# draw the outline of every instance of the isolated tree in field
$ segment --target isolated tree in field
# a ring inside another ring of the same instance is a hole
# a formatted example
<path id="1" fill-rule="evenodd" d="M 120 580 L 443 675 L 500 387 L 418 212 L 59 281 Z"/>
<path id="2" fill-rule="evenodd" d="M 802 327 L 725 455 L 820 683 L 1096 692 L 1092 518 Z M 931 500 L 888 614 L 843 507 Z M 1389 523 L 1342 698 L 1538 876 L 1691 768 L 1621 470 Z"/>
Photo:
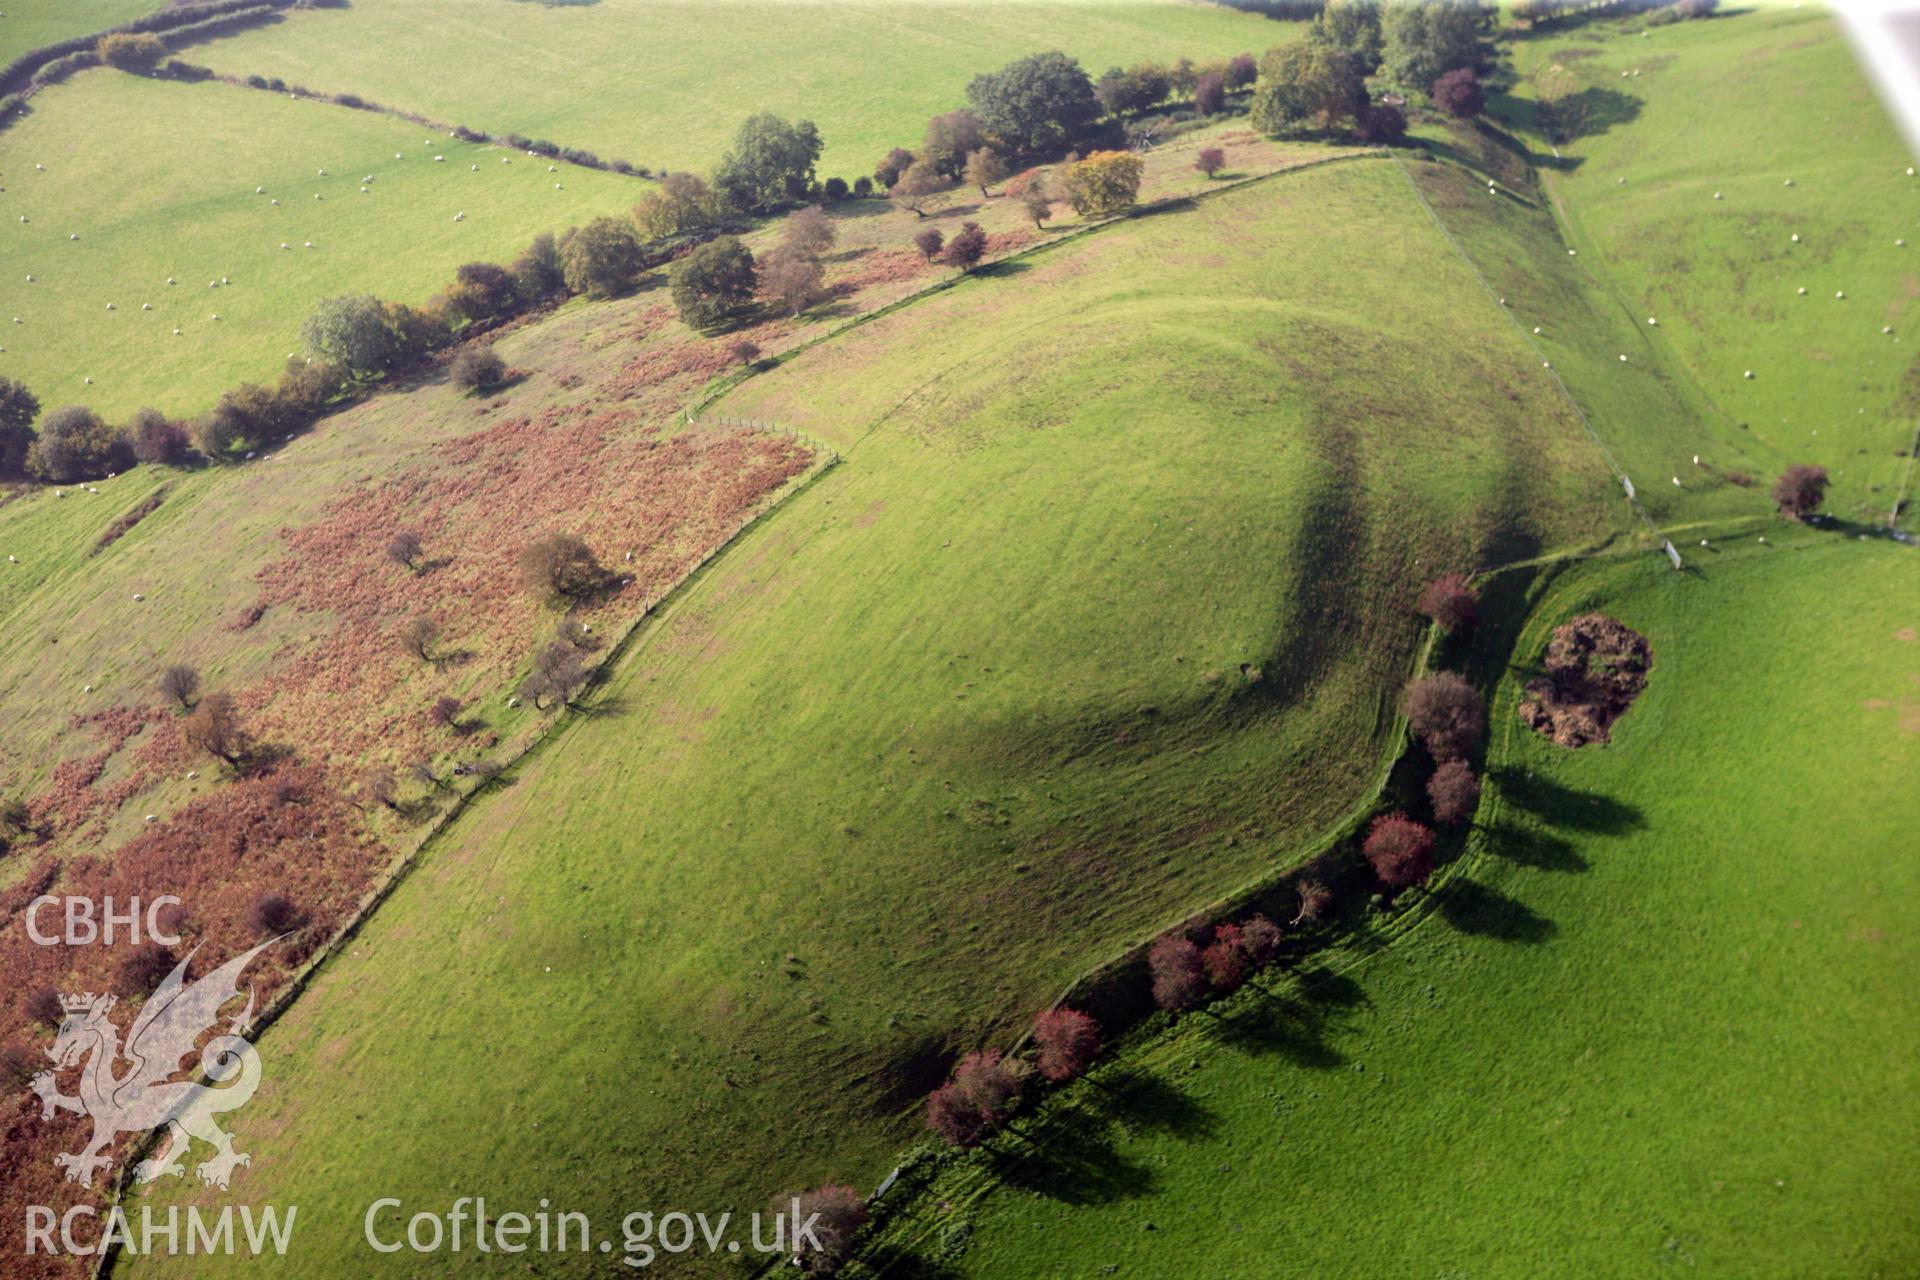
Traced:
<path id="1" fill-rule="evenodd" d="M 811 1275 L 828 1275 L 838 1271 L 850 1252 L 853 1242 L 870 1217 L 860 1194 L 851 1187 L 829 1183 L 811 1191 L 785 1198 L 774 1206 L 775 1213 L 788 1211 L 790 1206 L 799 1224 L 811 1221 L 810 1240 L 794 1242 L 801 1272 Z"/>
<path id="2" fill-rule="evenodd" d="M 136 73 L 150 73 L 168 54 L 167 45 L 158 35 L 143 33 L 116 33 L 103 37 L 95 48 L 102 62 L 121 70 Z"/>
<path id="3" fill-rule="evenodd" d="M 1297 926 L 1303 923 L 1311 923 L 1323 918 L 1332 905 L 1333 897 L 1331 890 L 1319 879 L 1307 878 L 1300 881 L 1297 886 L 1299 909 L 1290 924 Z"/>
<path id="4" fill-rule="evenodd" d="M 1236 990 L 1244 983 L 1248 970 L 1248 961 L 1242 946 L 1241 932 L 1238 926 L 1231 924 L 1216 925 L 1213 939 L 1202 954 L 1202 965 L 1209 983 L 1214 990 L 1224 993 Z"/>
<path id="5" fill-rule="evenodd" d="M 925 205 L 929 197 L 946 189 L 948 182 L 927 160 L 917 160 L 903 172 L 888 191 L 889 199 L 899 207 L 913 212 L 918 217 L 925 217 Z"/>
<path id="6" fill-rule="evenodd" d="M 1023 206 L 1037 229 L 1043 228 L 1045 222 L 1051 214 L 1053 199 L 1050 186 L 1043 173 L 1029 181 L 1020 197 Z"/>
<path id="7" fill-rule="evenodd" d="M 300 336 L 309 353 L 338 365 L 352 376 L 365 377 L 381 373 L 394 364 L 400 353 L 400 340 L 389 325 L 383 303 L 371 295 L 339 295 L 320 301 L 304 323 Z"/>
<path id="8" fill-rule="evenodd" d="M 825 180 L 821 188 L 821 193 L 825 201 L 831 203 L 846 199 L 849 194 L 849 186 L 845 179 L 835 176 Z"/>
<path id="9" fill-rule="evenodd" d="M 892 188 L 903 174 L 917 159 L 911 151 L 897 147 L 891 149 L 874 170 L 873 178 L 881 188 Z"/>
<path id="10" fill-rule="evenodd" d="M 1225 81 L 1222 73 L 1210 72 L 1200 76 L 1194 85 L 1192 100 L 1195 111 L 1202 116 L 1213 116 L 1223 109 L 1225 101 Z"/>
<path id="11" fill-rule="evenodd" d="M 1822 466 L 1806 464 L 1792 464 L 1782 473 L 1773 487 L 1772 496 L 1781 514 L 1796 520 L 1805 520 L 1817 513 L 1824 501 L 1829 482 L 1827 470 Z"/>
<path id="12" fill-rule="evenodd" d="M 523 550 L 520 561 L 523 577 L 531 589 L 540 595 L 564 601 L 577 601 L 589 599 L 604 592 L 612 585 L 613 575 L 601 565 L 588 545 L 576 535 L 557 532 L 538 538 Z"/>
<path id="13" fill-rule="evenodd" d="M 1035 1019 L 1032 1032 L 1037 1052 L 1037 1068 L 1046 1079 L 1057 1083 L 1079 1077 L 1100 1053 L 1102 1043 L 1099 1025 L 1089 1014 L 1064 1006 L 1057 1006 L 1041 1012 Z"/>
<path id="14" fill-rule="evenodd" d="M 0 377 L 0 479 L 15 478 L 25 474 L 26 455 L 35 437 L 31 426 L 41 410 L 40 402 L 23 383 Z"/>
<path id="15" fill-rule="evenodd" d="M 967 156 L 964 173 L 967 182 L 979 189 L 983 198 L 990 196 L 989 188 L 994 184 L 1005 181 L 1009 174 L 1009 168 L 997 151 L 987 147 L 980 147 Z"/>
<path id="16" fill-rule="evenodd" d="M 1258 73 L 1258 62 L 1251 53 L 1242 53 L 1233 57 L 1228 61 L 1225 72 L 1226 85 L 1229 90 L 1235 90 L 1251 86 L 1256 82 Z"/>
<path id="17" fill-rule="evenodd" d="M 1148 961 L 1154 1001 L 1161 1009 L 1182 1010 L 1195 1006 L 1205 997 L 1207 986 L 1201 952 L 1197 945 L 1181 934 L 1173 933 L 1156 938 L 1149 950 Z"/>
<path id="18" fill-rule="evenodd" d="M 1432 855 L 1434 836 L 1428 828 L 1400 813 L 1375 817 L 1363 844 L 1363 852 L 1380 883 L 1392 893 L 1425 881 L 1433 871 Z"/>
<path id="19" fill-rule="evenodd" d="M 713 172 L 713 186 L 729 206 L 747 213 L 764 213 L 787 201 L 803 197 L 815 183 L 815 167 L 823 146 L 816 126 L 806 119 L 791 123 L 775 115 L 762 112 L 749 117 L 740 126 L 732 147 Z"/>
<path id="20" fill-rule="evenodd" d="M 736 236 L 721 236 L 703 245 L 675 263 L 670 274 L 671 293 L 683 321 L 697 329 L 710 329 L 725 321 L 753 298 L 758 282 L 754 257 Z"/>
<path id="21" fill-rule="evenodd" d="M 433 620 L 423 615 L 417 615 L 404 623 L 397 634 L 403 649 L 425 662 L 432 663 L 433 651 L 439 640 L 440 628 Z"/>
<path id="22" fill-rule="evenodd" d="M 164 669 L 158 681 L 158 690 L 166 700 L 177 703 L 183 712 L 192 710 L 192 700 L 200 688 L 200 676 L 193 667 L 183 664 L 173 664 Z"/>
<path id="23" fill-rule="evenodd" d="M 134 457 L 139 462 L 158 465 L 176 466 L 187 460 L 191 447 L 185 428 L 156 409 L 142 408 L 129 420 L 127 431 Z"/>
<path id="24" fill-rule="evenodd" d="M 793 245 L 781 245 L 761 261 L 758 272 L 760 289 L 764 297 L 796 317 L 821 297 L 824 286 L 824 272 L 817 255 Z"/>
<path id="25" fill-rule="evenodd" d="M 423 570 L 425 551 L 423 540 L 418 533 L 410 530 L 405 530 L 395 533 L 387 544 L 386 553 L 389 560 L 417 574 Z"/>
<path id="26" fill-rule="evenodd" d="M 1261 969 L 1272 963 L 1278 957 L 1283 939 L 1283 930 L 1265 915 L 1254 915 L 1239 926 L 1239 946 L 1250 968 Z"/>
<path id="27" fill-rule="evenodd" d="M 1466 756 L 1479 739 L 1485 727 L 1484 705 L 1478 692 L 1458 673 L 1442 671 L 1416 680 L 1408 689 L 1405 708 L 1410 729 L 1436 759 L 1441 761 Z"/>
<path id="28" fill-rule="evenodd" d="M 400 810 L 397 792 L 398 783 L 392 770 L 384 767 L 376 767 L 367 771 L 362 777 L 360 789 L 367 801 L 395 812 Z"/>
<path id="29" fill-rule="evenodd" d="M 507 364 L 491 345 L 468 346 L 455 357 L 449 367 L 449 380 L 457 387 L 469 393 L 494 388 L 506 380 Z"/>
<path id="30" fill-rule="evenodd" d="M 1135 201 L 1144 172 L 1144 163 L 1140 157 L 1129 152 L 1103 151 L 1092 153 L 1080 161 L 1065 167 L 1063 185 L 1065 198 L 1082 217 L 1099 217 L 1117 213 L 1131 206 Z"/>
<path id="31" fill-rule="evenodd" d="M 1449 572 L 1431 582 L 1421 591 L 1416 609 L 1451 636 L 1472 628 L 1476 624 L 1479 596 L 1466 574 L 1458 572 Z"/>
<path id="32" fill-rule="evenodd" d="M 1370 104 L 1361 114 L 1356 123 L 1363 140 L 1373 145 L 1393 145 L 1399 143 L 1406 135 L 1408 124 L 1405 113 L 1398 107 L 1387 104 Z"/>
<path id="33" fill-rule="evenodd" d="M 1429 779 L 1426 788 L 1435 820 L 1451 828 L 1471 818 L 1477 807 L 1481 792 L 1481 783 L 1466 760 L 1456 759 L 1442 762 Z"/>
<path id="34" fill-rule="evenodd" d="M 1477 76 L 1470 67 L 1460 67 L 1441 75 L 1432 83 L 1431 96 L 1436 107 L 1455 119 L 1468 119 L 1480 114 L 1485 108 L 1485 93 Z"/>
<path id="35" fill-rule="evenodd" d="M 1450 70 L 1479 67 L 1483 56 L 1481 36 L 1492 10 L 1473 0 L 1392 0 L 1381 11 L 1382 70 L 1389 79 L 1408 88 L 1430 85 Z"/>
<path id="36" fill-rule="evenodd" d="M 614 296 L 630 288 L 644 268 L 644 255 L 637 237 L 627 221 L 604 215 L 571 232 L 561 243 L 560 254 L 564 283 L 570 293 L 597 298 Z"/>
<path id="37" fill-rule="evenodd" d="M 986 135 L 979 117 L 973 111 L 963 108 L 932 117 L 926 126 L 920 156 L 945 178 L 956 181 L 962 176 L 970 153 L 986 145 Z"/>
<path id="38" fill-rule="evenodd" d="M 206 753 L 235 768 L 244 764 L 251 742 L 250 736 L 244 727 L 237 704 L 232 695 L 224 691 L 216 691 L 203 697 L 184 723 L 183 732 L 188 745 Z"/>
<path id="39" fill-rule="evenodd" d="M 1382 30 L 1378 0 L 1329 0 L 1310 26 L 1309 38 L 1312 42 L 1352 56 L 1363 74 L 1372 72 L 1379 64 L 1382 54 Z"/>
<path id="40" fill-rule="evenodd" d="M 834 246 L 837 236 L 834 222 L 821 206 L 814 205 L 796 212 L 787 219 L 782 230 L 782 247 L 790 247 L 815 256 L 824 254 Z"/>
<path id="41" fill-rule="evenodd" d="M 1225 166 L 1226 158 L 1223 149 L 1216 147 L 1208 147 L 1200 150 L 1196 157 L 1193 167 L 1204 174 L 1210 179 Z"/>
<path id="42" fill-rule="evenodd" d="M 945 242 L 943 233 L 937 228 L 929 227 L 918 232 L 914 237 L 914 243 L 926 260 L 930 262 L 940 255 Z"/>
<path id="43" fill-rule="evenodd" d="M 1358 119 L 1368 106 L 1368 95 L 1363 77 L 1352 55 L 1324 46 L 1302 41 L 1270 51 L 1260 63 L 1260 78 L 1251 102 L 1251 121 L 1258 130 L 1275 135 L 1294 133 L 1310 128 L 1333 129 L 1342 119 Z"/>
<path id="44" fill-rule="evenodd" d="M 546 646 L 537 653 L 528 675 L 520 684 L 519 695 L 543 710 L 553 704 L 569 701 L 585 681 L 588 673 L 583 659 L 577 649 L 563 643 L 554 643 Z"/>
<path id="45" fill-rule="evenodd" d="M 570 612 L 561 616 L 556 622 L 554 630 L 555 638 L 573 648 L 585 652 L 599 648 L 600 642 L 592 633 L 589 625 L 584 623 L 577 614 Z"/>
<path id="46" fill-rule="evenodd" d="M 991 1049 L 968 1054 L 957 1064 L 948 1082 L 928 1097 L 927 1126 L 952 1146 L 972 1147 L 1004 1121 L 1023 1084 L 1019 1073 L 997 1050 Z"/>
<path id="47" fill-rule="evenodd" d="M 285 935 L 300 928 L 305 923 L 305 916 L 292 898 L 282 892 L 268 891 L 256 897 L 249 910 L 249 923 L 257 934 L 273 936 Z"/>
<path id="48" fill-rule="evenodd" d="M 149 942 L 136 948 L 120 961 L 115 971 L 114 989 L 119 995 L 130 998 L 146 995 L 154 991 L 172 970 L 177 959 L 168 948 L 156 942 Z"/>
<path id="49" fill-rule="evenodd" d="M 742 337 L 735 339 L 728 344 L 727 349 L 730 360 L 742 366 L 748 366 L 759 360 L 763 352 L 758 344 L 749 339 Z"/>
<path id="50" fill-rule="evenodd" d="M 969 271 L 983 259 L 988 247 L 988 239 L 983 229 L 976 222 L 966 221 L 946 245 L 943 259 L 950 265 L 955 266 L 964 272 Z"/>
<path id="51" fill-rule="evenodd" d="M 52 483 L 67 483 L 100 478 L 127 468 L 133 461 L 131 448 L 123 435 L 106 424 L 97 414 L 83 406 L 67 406 L 49 411 L 40 421 L 38 434 L 27 450 L 26 468 L 32 475 Z"/>
<path id="52" fill-rule="evenodd" d="M 979 75 L 967 87 L 968 103 L 988 133 L 1002 140 L 1017 153 L 1031 155 L 1061 149 L 1085 133 L 1100 117 L 1101 109 L 1088 76 L 1076 61 L 1055 50 L 1022 58 L 996 72 Z"/>
<path id="53" fill-rule="evenodd" d="M 451 695 L 443 695 L 436 699 L 429 711 L 429 718 L 436 726 L 456 731 L 460 728 L 460 714 L 464 706 L 460 699 Z"/>
<path id="54" fill-rule="evenodd" d="M 690 232 L 720 220 L 716 195 L 703 179 L 691 173 L 673 173 L 662 176 L 657 187 L 643 196 L 633 209 L 633 216 L 640 235 L 647 239 L 662 239 Z"/>

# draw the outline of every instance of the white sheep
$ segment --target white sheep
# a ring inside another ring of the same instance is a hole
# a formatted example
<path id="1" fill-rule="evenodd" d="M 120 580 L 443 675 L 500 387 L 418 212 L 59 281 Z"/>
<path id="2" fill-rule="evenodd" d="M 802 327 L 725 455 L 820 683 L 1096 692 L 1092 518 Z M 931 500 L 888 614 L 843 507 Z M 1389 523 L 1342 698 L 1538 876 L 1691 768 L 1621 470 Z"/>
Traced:
<path id="1" fill-rule="evenodd" d="M 320 193 L 315 193 L 314 197 L 317 201 L 323 198 Z"/>
<path id="2" fill-rule="evenodd" d="M 1536 335 L 1542 334 L 1542 328 L 1539 326 L 1534 326 L 1532 332 Z"/>
<path id="3" fill-rule="evenodd" d="M 142 308 L 143 311 L 150 311 L 153 309 L 151 304 L 143 303 Z"/>
<path id="4" fill-rule="evenodd" d="M 1629 359 L 1624 353 L 1619 355 L 1619 361 L 1625 363 Z"/>
<path id="5" fill-rule="evenodd" d="M 1657 326 L 1657 319 L 1653 317 L 1649 317 L 1647 321 L 1648 325 L 1653 326 Z"/>
<path id="6" fill-rule="evenodd" d="M 1672 477 L 1672 482 L 1675 487 L 1683 487 L 1680 479 L 1676 476 Z"/>
<path id="7" fill-rule="evenodd" d="M 166 282 L 168 286 L 174 286 L 176 282 L 175 278 L 169 277 Z"/>
<path id="8" fill-rule="evenodd" d="M 280 246 L 281 250 L 286 250 L 290 249 L 290 244 L 286 242 L 282 242 Z"/>
<path id="9" fill-rule="evenodd" d="M 305 248 L 310 249 L 314 248 L 313 242 L 307 241 L 304 245 Z"/>
<path id="10" fill-rule="evenodd" d="M 1569 247 L 1568 252 L 1569 256 L 1577 256 L 1577 250 Z"/>
<path id="11" fill-rule="evenodd" d="M 562 189 L 562 184 L 557 182 L 554 185 L 554 189 L 558 190 Z"/>
<path id="12" fill-rule="evenodd" d="M 192 780 L 197 779 L 199 775 L 197 770 L 190 770 L 187 775 L 188 780 Z"/>
<path id="13" fill-rule="evenodd" d="M 1722 193 L 1718 192 L 1714 192 L 1713 199 L 1717 201 L 1723 199 Z"/>
<path id="14" fill-rule="evenodd" d="M 1708 540 L 1704 538 L 1700 540 L 1700 546 L 1704 548 L 1710 545 Z"/>
<path id="15" fill-rule="evenodd" d="M 1767 540 L 1765 536 L 1761 534 L 1757 540 L 1760 544 L 1766 544 Z"/>
<path id="16" fill-rule="evenodd" d="M 363 183 L 370 183 L 375 180 L 375 176 L 370 173 L 363 178 Z"/>
<path id="17" fill-rule="evenodd" d="M 1692 455 L 1692 463 L 1696 466 L 1702 465 L 1699 455 Z"/>
<path id="18" fill-rule="evenodd" d="M 78 241 L 79 237 L 77 233 L 70 233 L 69 242 Z"/>
<path id="19" fill-rule="evenodd" d="M 44 172 L 45 168 L 44 164 L 36 163 L 35 167 L 36 171 Z M 1911 168 L 1909 172 L 1911 175 Z"/>
<path id="20" fill-rule="evenodd" d="M 1835 295 L 1836 299 L 1845 299 L 1845 293 L 1841 290 L 1837 290 Z"/>
<path id="21" fill-rule="evenodd" d="M 444 162 L 444 155 L 436 155 L 433 157 L 435 162 Z"/>
<path id="22" fill-rule="evenodd" d="M 1808 290 L 1803 286 L 1798 288 L 1797 293 L 1802 296 L 1807 295 Z"/>
<path id="23" fill-rule="evenodd" d="M 402 159 L 402 153 L 395 153 L 393 158 L 397 160 Z"/>
<path id="24" fill-rule="evenodd" d="M 1791 234 L 1791 242 L 1797 243 L 1801 240 L 1797 233 Z"/>
<path id="25" fill-rule="evenodd" d="M 110 311 L 115 310 L 115 304 L 111 302 L 106 304 L 106 310 Z"/>
<path id="26" fill-rule="evenodd" d="M 172 331 L 173 336 L 179 336 L 182 334 L 182 330 L 176 326 Z"/>
<path id="27" fill-rule="evenodd" d="M 9 555 L 8 558 L 9 563 L 18 563 L 17 557 L 13 555 Z"/>
<path id="28" fill-rule="evenodd" d="M 1744 377 L 1748 380 L 1752 380 L 1755 376 L 1754 371 L 1750 370 L 1745 370 Z"/>
<path id="29" fill-rule="evenodd" d="M 323 168 L 318 170 L 318 176 L 324 177 L 327 176 L 326 172 Z"/>
<path id="30" fill-rule="evenodd" d="M 83 385 L 93 385 L 93 379 L 89 376 L 83 379 Z M 95 492 L 95 490 L 90 490 L 90 492 Z"/>
<path id="31" fill-rule="evenodd" d="M 264 186 L 256 186 L 256 194 L 264 194 L 265 190 Z"/>
<path id="32" fill-rule="evenodd" d="M 222 318 L 216 313 L 211 316 L 211 320 L 218 321 Z"/>
<path id="33" fill-rule="evenodd" d="M 91 684 L 86 684 L 83 689 L 84 694 L 93 692 L 94 688 Z"/>
<path id="34" fill-rule="evenodd" d="M 154 814 L 148 814 L 144 816 L 147 823 L 153 823 L 158 821 L 158 816 Z"/>
<path id="35" fill-rule="evenodd" d="M 557 166 L 549 165 L 548 172 L 551 173 L 557 172 Z"/>
<path id="36" fill-rule="evenodd" d="M 1794 186 L 1794 180 L 1790 178 L 1784 181 L 1785 187 L 1790 187 Z"/>
<path id="37" fill-rule="evenodd" d="M 271 205 L 276 206 L 280 205 L 281 202 L 276 198 L 271 200 Z"/>
<path id="38" fill-rule="evenodd" d="M 223 275 L 220 279 L 221 286 L 225 286 L 230 284 L 230 278 Z"/>
<path id="39" fill-rule="evenodd" d="M 29 218 L 25 215 L 21 215 L 19 219 L 22 224 L 29 222 Z"/>
<path id="40" fill-rule="evenodd" d="M 136 602 L 145 602 L 145 596 L 141 593 L 135 593 L 132 598 Z"/>
<path id="41" fill-rule="evenodd" d="M 1892 329 L 1890 325 L 1886 326 L 1883 326 L 1882 334 L 1892 334 Z"/>
<path id="42" fill-rule="evenodd" d="M 470 170 L 474 172 L 479 171 L 479 167 L 477 163 L 470 166 Z"/>

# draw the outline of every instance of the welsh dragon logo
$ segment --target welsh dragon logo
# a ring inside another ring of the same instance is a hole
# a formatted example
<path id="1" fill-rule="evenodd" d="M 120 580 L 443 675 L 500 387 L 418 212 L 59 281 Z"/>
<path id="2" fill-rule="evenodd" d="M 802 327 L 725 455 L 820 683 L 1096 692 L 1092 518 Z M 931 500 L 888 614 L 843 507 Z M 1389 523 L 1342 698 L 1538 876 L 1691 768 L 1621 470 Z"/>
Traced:
<path id="1" fill-rule="evenodd" d="M 218 1114 L 239 1108 L 253 1096 L 261 1076 L 257 1050 L 238 1034 L 254 1011 L 251 989 L 244 1009 L 200 1050 L 200 1068 L 215 1085 L 170 1080 L 204 1033 L 215 1026 L 221 1006 L 240 996 L 239 975 L 270 941 L 228 962 L 189 985 L 185 973 L 197 947 L 182 958 L 142 1007 L 129 1030 L 124 1050 L 109 1016 L 117 998 L 89 993 L 62 997 L 64 1016 L 49 1054 L 56 1067 L 33 1076 L 31 1090 L 42 1099 L 42 1119 L 66 1109 L 94 1120 L 92 1141 L 78 1153 L 58 1153 L 53 1159 L 70 1181 L 91 1187 L 96 1173 L 112 1162 L 105 1152 L 117 1134 L 167 1127 L 170 1131 L 160 1152 L 134 1167 L 139 1184 L 183 1172 L 182 1159 L 195 1137 L 215 1149 L 195 1170 L 202 1182 L 226 1190 L 235 1167 L 251 1163 L 216 1122 Z M 82 1063 L 78 1097 L 60 1093 L 55 1074 Z"/>

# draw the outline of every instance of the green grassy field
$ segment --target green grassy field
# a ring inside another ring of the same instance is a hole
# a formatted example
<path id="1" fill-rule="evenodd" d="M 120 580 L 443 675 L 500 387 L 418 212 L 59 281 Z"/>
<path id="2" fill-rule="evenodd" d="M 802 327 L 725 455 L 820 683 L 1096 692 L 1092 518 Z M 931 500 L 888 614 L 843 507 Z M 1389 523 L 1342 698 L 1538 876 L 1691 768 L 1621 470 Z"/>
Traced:
<path id="1" fill-rule="evenodd" d="M 1765 8 L 1639 32 L 1638 24 L 1602 20 L 1512 43 L 1521 86 L 1496 112 L 1524 126 L 1535 122 L 1534 103 L 1554 103 L 1562 162 L 1548 169 L 1550 190 L 1561 202 L 1577 247 L 1602 255 L 1627 311 L 1659 322 L 1655 338 L 1730 417 L 1780 454 L 1829 466 L 1836 484 L 1834 509 L 1853 519 L 1885 521 L 1891 513 L 1920 411 L 1920 180 L 1907 173 L 1913 162 L 1830 15 L 1798 6 Z M 1534 145 L 1545 154 L 1549 134 L 1535 133 Z"/>
<path id="2" fill-rule="evenodd" d="M 1744 539 L 1685 576 L 1649 556 L 1591 564 L 1566 573 L 1539 598 L 1494 713 L 1491 798 L 1482 804 L 1475 844 L 1415 928 L 1360 964 L 1336 954 L 1182 1022 L 1015 1125 L 1018 1134 L 938 1181 L 886 1241 L 926 1264 L 883 1274 L 1065 1277 L 1106 1274 L 1533 1277 L 1539 1274 L 1890 1277 L 1909 1274 L 1920 1236 L 1907 1209 L 1920 1185 L 1911 1047 L 1920 1025 L 1907 991 L 1920 956 L 1920 872 L 1906 855 L 1920 812 L 1910 780 L 1920 763 L 1920 562 L 1908 548 L 1815 536 L 1769 547 Z M 1656 655 L 1651 685 L 1606 746 L 1567 752 L 1526 731 L 1513 714 L 1517 684 L 1559 621 L 1597 607 L 1643 631 Z"/>
<path id="3" fill-rule="evenodd" d="M 159 8 L 163 0 L 10 0 L 0 18 L 0 65 L 30 50 L 127 21 Z"/>
<path id="4" fill-rule="evenodd" d="M 846 460 L 737 547 L 663 618 L 606 689 L 608 712 L 579 720 L 443 843 L 266 1041 L 278 1066 L 256 1102 L 250 1194 L 300 1203 L 315 1225 L 293 1269 L 312 1275 L 377 1264 L 357 1242 L 364 1187 L 422 1200 L 470 1184 L 503 1202 L 553 1195 L 609 1219 L 634 1201 L 750 1209 L 785 1186 L 831 1175 L 867 1182 L 918 1129 L 919 1095 L 953 1052 L 1016 1026 L 1078 969 L 1292 856 L 1372 789 L 1418 629 L 1405 606 L 1424 577 L 1509 539 L 1548 548 L 1615 534 L 1624 518 L 1609 479 L 1494 304 L 1478 300 L 1390 161 L 1361 159 L 1290 176 L 1079 240 L 890 314 L 743 385 L 716 411 L 786 420 L 830 441 Z M 1432 287 L 1410 298 L 1398 286 L 1416 267 Z M 515 1116 L 478 1132 L 455 1116 Z"/>
<path id="5" fill-rule="evenodd" d="M 237 87 L 146 79 L 100 68 L 36 95 L 33 113 L 1 134 L 0 233 L 8 268 L 0 292 L 0 374 L 26 382 L 48 407 L 80 401 L 116 419 L 147 403 L 179 416 L 199 413 L 240 380 L 269 380 L 298 342 L 299 324 L 319 298 L 347 291 L 421 303 L 465 261 L 510 259 L 536 234 L 628 209 L 645 185 L 620 176 L 542 162 L 496 148 L 468 145 L 392 118 Z"/>
<path id="6" fill-rule="evenodd" d="M 826 144 L 821 176 L 867 174 L 890 146 L 916 146 L 927 117 L 963 105 L 967 80 L 1027 53 L 1058 47 L 1079 58 L 1096 77 L 1108 65 L 1188 57 L 1201 61 L 1255 51 L 1292 38 L 1299 28 L 1195 0 L 997 0 L 962 5 L 936 0 L 861 0 L 857 3 L 783 4 L 757 0 L 606 0 L 585 6 L 549 6 L 485 0 L 358 0 L 350 9 L 289 14 L 285 22 L 203 46 L 199 59 L 229 73 L 276 75 L 326 93 L 345 90 L 488 132 L 515 131 L 660 169 L 706 171 L 720 158 L 742 119 L 760 110 L 815 120 Z"/>

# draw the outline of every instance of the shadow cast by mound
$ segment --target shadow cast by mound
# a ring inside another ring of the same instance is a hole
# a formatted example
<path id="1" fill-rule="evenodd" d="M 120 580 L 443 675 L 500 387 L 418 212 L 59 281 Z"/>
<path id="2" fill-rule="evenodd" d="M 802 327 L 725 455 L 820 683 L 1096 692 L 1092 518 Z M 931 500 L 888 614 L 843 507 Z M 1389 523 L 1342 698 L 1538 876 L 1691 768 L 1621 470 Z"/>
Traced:
<path id="1" fill-rule="evenodd" d="M 1557 933 L 1557 924 L 1515 899 L 1476 881 L 1460 879 L 1449 883 L 1438 898 L 1438 911 L 1447 923 L 1464 933 L 1494 938 L 1498 940 L 1535 945 L 1546 942 Z"/>

